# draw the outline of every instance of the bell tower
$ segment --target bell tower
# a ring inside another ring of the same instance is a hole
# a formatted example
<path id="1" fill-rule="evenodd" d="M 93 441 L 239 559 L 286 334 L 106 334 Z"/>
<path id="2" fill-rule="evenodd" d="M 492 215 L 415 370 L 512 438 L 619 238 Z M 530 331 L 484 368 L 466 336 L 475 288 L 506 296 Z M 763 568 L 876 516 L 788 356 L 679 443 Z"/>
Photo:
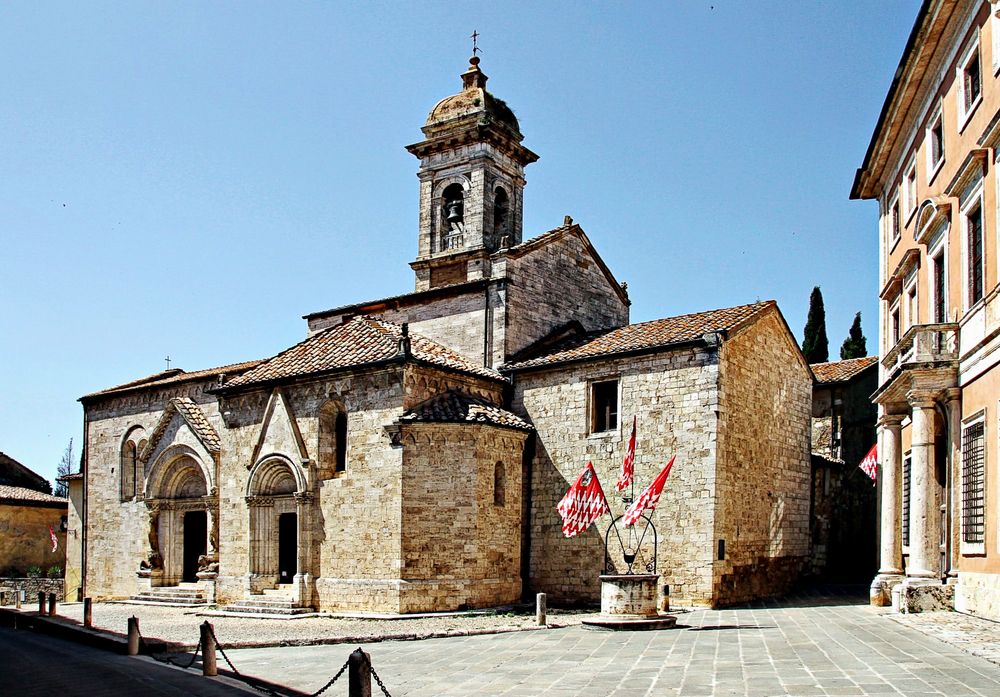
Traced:
<path id="1" fill-rule="evenodd" d="M 480 59 L 474 55 L 462 76 L 462 91 L 438 102 L 431 111 L 422 129 L 425 139 L 406 148 L 421 161 L 418 176 L 420 184 L 419 239 L 418 257 L 410 264 L 416 274 L 416 291 L 490 277 L 491 255 L 522 242 L 524 167 L 538 159 L 537 155 L 523 146 L 518 121 L 505 102 L 485 90 L 487 77 L 479 68 Z"/>

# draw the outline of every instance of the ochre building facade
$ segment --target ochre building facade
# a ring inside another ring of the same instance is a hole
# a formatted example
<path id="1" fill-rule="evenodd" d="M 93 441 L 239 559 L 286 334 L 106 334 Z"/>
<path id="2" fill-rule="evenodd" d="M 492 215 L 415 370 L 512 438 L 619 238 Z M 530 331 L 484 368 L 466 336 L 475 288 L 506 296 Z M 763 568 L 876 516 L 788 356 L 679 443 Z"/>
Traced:
<path id="1" fill-rule="evenodd" d="M 855 180 L 851 198 L 878 200 L 880 209 L 879 246 L 881 316 L 879 385 L 874 396 L 879 408 L 880 493 L 880 569 L 871 586 L 871 601 L 908 611 L 948 607 L 1000 620 L 1000 488 L 998 438 L 1000 427 L 1000 288 L 998 281 L 998 210 L 1000 144 L 1000 2 L 931 0 L 923 3 L 888 94 L 863 163 Z"/>

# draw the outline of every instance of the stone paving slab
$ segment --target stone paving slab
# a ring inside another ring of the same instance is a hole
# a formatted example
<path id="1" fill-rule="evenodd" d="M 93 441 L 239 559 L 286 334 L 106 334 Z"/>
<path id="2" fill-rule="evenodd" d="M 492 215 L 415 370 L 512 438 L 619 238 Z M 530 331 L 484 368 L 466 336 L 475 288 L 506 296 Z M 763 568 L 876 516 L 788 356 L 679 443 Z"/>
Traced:
<path id="1" fill-rule="evenodd" d="M 515 697 L 678 695 L 722 697 L 769 697 L 775 695 L 933 695 L 995 697 L 1000 694 L 1000 666 L 951 646 L 867 606 L 836 598 L 811 598 L 812 606 L 794 601 L 742 609 L 693 611 L 680 616 L 680 629 L 651 632 L 608 632 L 578 627 L 471 637 L 432 639 L 416 642 L 383 642 L 364 646 L 393 697 L 426 697 L 441 695 L 499 695 Z M 322 686 L 343 663 L 353 646 L 313 646 L 309 647 L 233 650 L 228 653 L 239 670 L 303 692 L 311 692 Z"/>

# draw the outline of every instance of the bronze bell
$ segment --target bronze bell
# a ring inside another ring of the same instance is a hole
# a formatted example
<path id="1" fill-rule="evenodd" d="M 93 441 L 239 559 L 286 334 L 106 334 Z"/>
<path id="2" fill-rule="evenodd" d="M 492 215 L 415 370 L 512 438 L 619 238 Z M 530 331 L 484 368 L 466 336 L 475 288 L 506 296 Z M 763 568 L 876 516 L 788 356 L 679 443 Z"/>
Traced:
<path id="1" fill-rule="evenodd" d="M 446 202 L 445 206 L 446 220 L 449 223 L 456 223 L 462 221 L 462 204 L 461 200 L 454 200 Z"/>

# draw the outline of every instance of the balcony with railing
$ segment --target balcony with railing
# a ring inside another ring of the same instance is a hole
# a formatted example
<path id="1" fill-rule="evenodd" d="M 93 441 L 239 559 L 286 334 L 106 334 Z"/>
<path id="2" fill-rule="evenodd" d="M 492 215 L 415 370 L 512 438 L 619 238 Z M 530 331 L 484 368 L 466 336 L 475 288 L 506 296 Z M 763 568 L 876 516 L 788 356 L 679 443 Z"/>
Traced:
<path id="1" fill-rule="evenodd" d="M 876 401 L 883 402 L 905 399 L 906 392 L 916 385 L 913 378 L 919 374 L 921 387 L 945 388 L 954 386 L 957 378 L 959 351 L 959 325 L 955 323 L 916 324 L 909 328 L 896 344 L 881 360 L 883 382 L 875 393 Z"/>

